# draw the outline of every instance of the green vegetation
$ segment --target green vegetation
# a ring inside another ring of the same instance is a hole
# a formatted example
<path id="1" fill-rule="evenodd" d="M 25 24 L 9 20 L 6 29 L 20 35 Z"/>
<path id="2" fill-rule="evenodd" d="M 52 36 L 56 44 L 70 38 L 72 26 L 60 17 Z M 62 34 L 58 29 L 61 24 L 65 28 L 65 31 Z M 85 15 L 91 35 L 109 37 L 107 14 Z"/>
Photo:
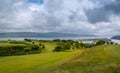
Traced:
<path id="1" fill-rule="evenodd" d="M 25 41 L 16 41 L 12 40 L 6 41 L 0 41 L 0 73 L 120 73 L 120 54 L 119 56 L 120 50 L 120 45 L 114 44 L 114 43 L 102 40 L 95 41 L 97 42 L 93 44 L 83 43 L 78 41 L 66 40 L 62 40 L 56 39 L 52 41 L 41 40 L 37 40 L 25 39 Z M 7 57 L 4 57 L 5 56 Z"/>
<path id="2" fill-rule="evenodd" d="M 76 54 L 82 51 L 74 51 L 72 52 L 61 52 L 57 53 L 59 52 L 53 53 L 47 53 L 35 54 L 29 55 L 15 56 L 1 57 L 0 60 L 0 73 L 43 73 L 44 70 L 47 70 L 54 67 L 54 66 L 63 62 Z"/>
<path id="3" fill-rule="evenodd" d="M 0 41 L 0 56 L 4 56 L 17 55 L 33 54 L 35 54 L 45 52 L 52 52 L 56 46 L 57 44 L 57 42 L 51 41 L 46 41 L 38 40 L 40 41 L 36 40 L 25 39 L 25 41 L 17 41 L 13 40 L 5 41 Z"/>
<path id="4" fill-rule="evenodd" d="M 31 54 L 36 53 L 40 53 L 43 48 L 39 45 L 35 44 L 31 44 L 27 42 L 23 41 L 9 41 L 5 43 L 0 42 L 1 46 L 0 44 L 0 56 L 4 56 L 17 55 Z"/>
<path id="5" fill-rule="evenodd" d="M 83 52 L 76 58 L 67 62 L 67 63 L 61 65 L 52 70 L 47 71 L 46 73 L 120 73 L 120 54 L 119 56 L 120 52 L 120 45 L 103 45 L 101 46 L 97 46 L 90 49 L 88 49 Z"/>
<path id="6" fill-rule="evenodd" d="M 106 43 L 104 40 L 98 40 L 96 43 L 96 45 L 102 45 Z"/>
<path id="7" fill-rule="evenodd" d="M 102 45 L 106 43 L 105 41 L 101 40 L 97 41 L 95 45 L 94 44 L 90 44 L 80 43 L 78 41 L 68 40 L 62 40 L 56 39 L 52 41 L 38 40 L 24 39 L 24 41 L 17 41 L 13 40 L 12 42 L 12 40 L 6 41 L 1 41 L 0 44 L 1 44 L 0 47 L 0 56 L 4 56 L 17 55 L 33 54 L 35 54 L 45 52 L 58 52 L 65 51 L 69 51 L 77 49 L 86 48 L 90 48 L 96 45 L 99 46 L 97 45 Z"/>
<path id="8" fill-rule="evenodd" d="M 71 46 L 72 45 L 68 42 L 64 43 L 62 42 L 57 45 L 59 46 L 56 46 L 54 50 L 53 51 L 53 52 L 57 52 L 70 50 Z"/>

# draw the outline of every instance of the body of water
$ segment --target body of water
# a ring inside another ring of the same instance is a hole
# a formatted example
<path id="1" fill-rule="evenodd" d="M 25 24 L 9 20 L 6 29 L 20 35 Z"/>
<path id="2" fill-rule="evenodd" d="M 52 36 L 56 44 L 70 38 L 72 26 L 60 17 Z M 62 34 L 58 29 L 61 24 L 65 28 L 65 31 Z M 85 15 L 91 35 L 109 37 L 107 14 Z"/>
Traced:
<path id="1" fill-rule="evenodd" d="M 115 43 L 120 44 L 120 40 L 111 39 L 111 41 Z"/>
<path id="2" fill-rule="evenodd" d="M 86 39 L 100 39 L 102 37 L 49 37 L 37 38 L 33 38 L 29 37 L 31 38 L 27 37 L 21 38 L 17 37 L 15 38 L 0 38 L 0 40 L 24 40 L 25 38 L 29 39 L 40 40 L 52 40 L 57 39 L 66 40 L 70 40 L 68 39 L 73 40 Z"/>
<path id="3" fill-rule="evenodd" d="M 24 40 L 25 38 L 37 40 L 52 40 L 56 39 L 67 40 L 75 40 L 88 39 L 100 39 L 104 37 L 51 37 L 39 38 L 31 38 L 27 37 L 23 38 L 17 38 L 19 37 L 15 38 L 0 38 L 0 40 L 4 40 L 2 41 L 7 40 Z M 112 42 L 120 44 L 120 40 L 111 39 Z"/>

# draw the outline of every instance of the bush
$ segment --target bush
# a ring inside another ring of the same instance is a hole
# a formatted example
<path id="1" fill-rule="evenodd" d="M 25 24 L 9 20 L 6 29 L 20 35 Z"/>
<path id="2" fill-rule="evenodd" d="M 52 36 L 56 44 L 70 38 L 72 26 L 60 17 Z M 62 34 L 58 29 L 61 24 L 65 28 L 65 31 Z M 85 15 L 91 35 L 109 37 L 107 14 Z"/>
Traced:
<path id="1" fill-rule="evenodd" d="M 54 52 L 58 52 L 63 51 L 62 47 L 60 46 L 56 46 L 54 50 L 52 51 Z"/>
<path id="2" fill-rule="evenodd" d="M 70 50 L 71 46 L 72 45 L 68 42 L 66 43 L 61 43 L 57 46 L 55 48 L 53 51 L 54 52 L 58 52 L 63 51 Z"/>
<path id="3" fill-rule="evenodd" d="M 14 44 L 23 44 L 28 45 L 30 44 L 24 41 L 9 41 L 9 43 Z"/>
<path id="4" fill-rule="evenodd" d="M 24 48 L 27 46 L 21 46 L 15 45 L 17 46 L 6 46 L 0 47 L 0 56 L 6 56 L 13 55 L 17 55 L 24 54 Z"/>
<path id="5" fill-rule="evenodd" d="M 24 41 L 31 42 L 33 40 L 25 38 Z"/>
<path id="6" fill-rule="evenodd" d="M 12 45 L 10 46 L 1 46 L 0 49 L 0 56 L 5 56 L 18 55 L 31 54 L 36 53 L 40 53 L 41 52 L 41 48 L 37 45 L 31 45 L 27 46 L 23 45 Z"/>
<path id="7" fill-rule="evenodd" d="M 83 47 L 86 48 L 91 48 L 93 46 L 90 44 L 84 44 Z"/>
<path id="8" fill-rule="evenodd" d="M 96 43 L 96 45 L 104 45 L 106 42 L 103 40 L 98 40 Z"/>
<path id="9" fill-rule="evenodd" d="M 71 44 L 69 43 L 67 43 L 63 45 L 63 49 L 66 50 L 70 50 L 71 46 Z"/>
<path id="10" fill-rule="evenodd" d="M 53 41 L 58 42 L 62 41 L 59 39 L 54 39 Z"/>
<path id="11" fill-rule="evenodd" d="M 79 42 L 75 42 L 75 46 L 76 48 L 80 48 L 80 46 Z"/>

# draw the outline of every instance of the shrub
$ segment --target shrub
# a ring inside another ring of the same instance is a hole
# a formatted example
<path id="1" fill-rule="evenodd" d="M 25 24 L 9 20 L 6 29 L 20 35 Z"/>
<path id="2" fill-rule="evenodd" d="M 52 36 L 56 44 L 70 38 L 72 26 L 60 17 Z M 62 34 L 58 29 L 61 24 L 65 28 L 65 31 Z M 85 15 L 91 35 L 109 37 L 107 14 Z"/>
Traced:
<path id="1" fill-rule="evenodd" d="M 58 52 L 63 51 L 62 47 L 60 46 L 56 46 L 54 50 L 52 51 L 54 52 Z"/>
<path id="2" fill-rule="evenodd" d="M 59 39 L 54 39 L 53 41 L 58 42 L 62 41 Z"/>
<path id="3" fill-rule="evenodd" d="M 41 48 L 37 45 L 28 45 L 30 46 L 22 45 L 12 45 L 10 46 L 1 46 L 0 49 L 0 56 L 5 56 L 18 55 L 30 54 L 35 53 L 40 53 L 41 52 Z"/>
<path id="4" fill-rule="evenodd" d="M 6 56 L 13 55 L 17 55 L 24 54 L 24 48 L 27 46 L 18 45 L 14 45 L 16 46 L 1 46 L 0 49 L 0 56 Z"/>
<path id="5" fill-rule="evenodd" d="M 96 45 L 102 45 L 106 43 L 104 40 L 98 40 L 96 43 Z"/>
<path id="6" fill-rule="evenodd" d="M 77 48 L 81 47 L 80 46 L 79 42 L 75 42 L 75 47 Z"/>
<path id="7" fill-rule="evenodd" d="M 33 40 L 25 38 L 24 41 L 31 42 Z"/>
<path id="8" fill-rule="evenodd" d="M 56 45 L 55 49 L 52 51 L 57 52 L 63 51 L 70 50 L 71 46 L 72 45 L 68 42 L 66 43 L 60 43 L 57 47 Z"/>
<path id="9" fill-rule="evenodd" d="M 63 45 L 63 49 L 66 50 L 70 50 L 71 46 L 71 44 L 69 43 L 67 43 Z"/>

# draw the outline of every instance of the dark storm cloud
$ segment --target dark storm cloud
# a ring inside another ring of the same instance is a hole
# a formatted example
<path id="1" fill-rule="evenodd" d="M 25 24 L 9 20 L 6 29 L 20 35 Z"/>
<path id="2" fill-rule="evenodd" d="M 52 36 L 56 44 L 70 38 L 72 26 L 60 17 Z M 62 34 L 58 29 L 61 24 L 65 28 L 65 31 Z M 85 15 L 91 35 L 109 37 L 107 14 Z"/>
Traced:
<path id="1" fill-rule="evenodd" d="M 92 23 L 103 22 L 108 22 L 109 16 L 113 14 L 117 15 L 120 14 L 120 0 L 115 0 L 115 1 L 108 3 L 102 4 L 104 5 L 99 8 L 96 8 L 92 10 L 87 10 L 86 13 L 87 16 L 89 21 Z"/>
<path id="2" fill-rule="evenodd" d="M 115 14 L 120 14 L 120 0 L 114 0 L 116 1 L 108 5 L 105 5 L 106 10 L 107 10 L 114 13 Z"/>
<path id="3" fill-rule="evenodd" d="M 102 7 L 103 8 L 100 8 L 92 10 L 88 10 L 86 13 L 87 16 L 89 21 L 92 23 L 95 23 L 104 21 L 108 21 L 108 16 L 109 18 L 108 14 L 109 16 L 109 11 L 106 11 L 106 9 Z"/>

